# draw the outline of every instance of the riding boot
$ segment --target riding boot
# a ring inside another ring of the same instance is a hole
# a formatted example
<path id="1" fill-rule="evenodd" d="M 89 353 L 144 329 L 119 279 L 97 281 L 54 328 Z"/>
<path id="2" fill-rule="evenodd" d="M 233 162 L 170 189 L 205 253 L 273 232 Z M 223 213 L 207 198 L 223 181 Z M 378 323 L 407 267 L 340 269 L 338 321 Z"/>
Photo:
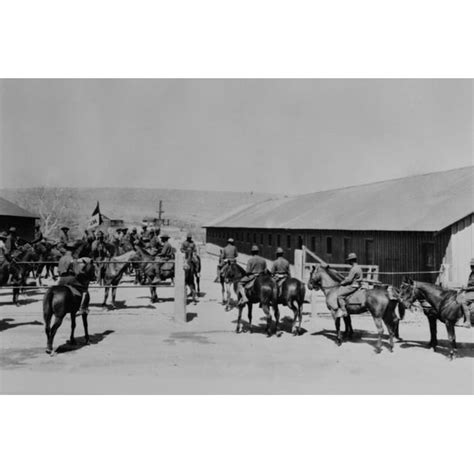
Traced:
<path id="1" fill-rule="evenodd" d="M 470 311 L 469 307 L 465 301 L 464 300 L 461 304 L 463 312 L 464 318 L 464 327 L 468 328 L 472 328 L 471 323 Z"/>
<path id="2" fill-rule="evenodd" d="M 239 285 L 238 290 L 238 294 L 240 297 L 239 303 L 241 304 L 245 304 L 248 303 L 248 299 L 246 295 L 245 288 L 241 285 Z"/>

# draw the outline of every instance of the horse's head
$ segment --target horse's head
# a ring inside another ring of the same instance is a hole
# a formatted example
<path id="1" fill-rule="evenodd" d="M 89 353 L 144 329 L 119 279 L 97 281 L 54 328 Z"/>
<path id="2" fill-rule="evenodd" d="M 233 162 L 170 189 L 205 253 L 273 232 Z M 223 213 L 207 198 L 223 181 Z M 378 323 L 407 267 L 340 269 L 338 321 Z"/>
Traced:
<path id="1" fill-rule="evenodd" d="M 321 273 L 320 266 L 318 265 L 312 265 L 308 282 L 307 287 L 308 285 L 308 289 L 313 290 L 320 290 L 321 288 Z"/>
<path id="2" fill-rule="evenodd" d="M 74 269 L 77 276 L 85 279 L 89 281 L 89 282 L 95 280 L 96 276 L 96 272 L 94 264 L 91 258 L 87 257 L 81 257 L 75 261 L 75 267 Z"/>
<path id="3" fill-rule="evenodd" d="M 419 295 L 419 291 L 417 287 L 415 282 L 410 277 L 405 277 L 400 287 L 399 296 L 404 305 L 410 308 L 417 299 L 418 299 Z"/>

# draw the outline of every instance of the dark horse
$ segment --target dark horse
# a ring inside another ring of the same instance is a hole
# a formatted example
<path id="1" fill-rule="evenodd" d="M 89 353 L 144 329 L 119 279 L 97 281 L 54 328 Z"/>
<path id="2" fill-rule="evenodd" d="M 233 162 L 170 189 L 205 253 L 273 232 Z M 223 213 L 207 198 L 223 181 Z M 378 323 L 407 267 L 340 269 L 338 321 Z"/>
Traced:
<path id="1" fill-rule="evenodd" d="M 136 257 L 136 252 L 132 250 L 131 251 L 115 256 L 103 263 L 104 269 L 101 276 L 104 283 L 104 298 L 102 306 L 106 306 L 110 288 L 113 290 L 111 292 L 112 296 L 112 307 L 116 308 L 116 297 L 117 287 L 121 280 L 123 275 L 128 268 L 132 259 Z"/>
<path id="2" fill-rule="evenodd" d="M 292 332 L 295 336 L 301 334 L 302 314 L 302 309 L 305 297 L 305 284 L 296 278 L 289 277 L 284 280 L 279 289 L 278 303 L 288 307 L 294 312 L 294 318 L 292 326 Z M 297 328 L 297 322 L 299 323 Z"/>
<path id="3" fill-rule="evenodd" d="M 79 290 L 87 290 L 89 284 L 95 277 L 95 270 L 93 262 L 90 258 L 81 258 L 75 263 L 76 284 L 71 282 L 71 285 L 59 285 L 49 288 L 45 294 L 43 300 L 43 313 L 45 325 L 45 331 L 47 339 L 47 347 L 46 352 L 51 354 L 53 350 L 53 343 L 54 337 L 66 314 L 71 314 L 71 331 L 70 344 L 75 344 L 74 334 L 76 323 L 76 313 L 79 311 L 82 297 Z M 83 311 L 82 316 L 86 344 L 89 344 L 89 338 L 87 316 L 87 311 Z M 51 321 L 54 314 L 54 320 L 51 326 Z"/>
<path id="4" fill-rule="evenodd" d="M 378 334 L 375 352 L 380 353 L 382 349 L 383 324 L 384 322 L 389 334 L 389 348 L 392 352 L 394 347 L 393 336 L 398 337 L 398 326 L 399 318 L 396 313 L 397 305 L 400 318 L 403 318 L 405 310 L 404 306 L 399 301 L 390 299 L 386 289 L 378 288 L 372 289 L 362 289 L 349 296 L 346 307 L 349 315 L 344 318 L 345 322 L 346 330 L 345 334 L 348 338 L 352 337 L 353 332 L 350 314 L 360 314 L 368 311 L 372 315 Z M 324 268 L 320 264 L 312 268 L 308 284 L 309 289 L 321 289 L 326 297 L 326 303 L 335 321 L 336 333 L 336 341 L 337 345 L 341 345 L 342 341 L 340 329 L 340 317 L 337 317 L 338 308 L 337 299 L 339 287 L 343 277 L 337 272 L 328 268 Z"/>
<path id="5" fill-rule="evenodd" d="M 457 300 L 457 292 L 453 290 L 446 290 L 434 284 L 416 281 L 407 277 L 402 284 L 400 290 L 400 297 L 406 304 L 411 306 L 415 300 L 421 301 L 425 300 L 429 303 L 430 307 L 426 309 L 424 307 L 424 312 L 428 319 L 430 331 L 430 338 L 429 347 L 435 351 L 438 344 L 437 335 L 437 319 L 445 324 L 451 348 L 449 354 L 450 359 L 457 357 L 457 348 L 455 334 L 455 325 L 458 320 L 463 317 L 463 313 L 461 305 Z"/>
<path id="6" fill-rule="evenodd" d="M 246 303 L 238 302 L 238 317 L 236 329 L 237 334 L 241 332 L 241 319 L 243 308 L 247 303 L 248 308 L 249 332 L 252 333 L 252 308 L 253 304 L 258 303 L 264 312 L 267 319 L 266 332 L 268 337 L 272 337 L 272 332 L 271 328 L 272 318 L 270 308 L 273 308 L 276 323 L 275 328 L 275 334 L 280 335 L 278 328 L 279 320 L 278 297 L 278 293 L 277 284 L 269 273 L 268 271 L 257 276 L 251 288 L 245 288 L 245 290 L 248 302 Z"/>
<path id="7" fill-rule="evenodd" d="M 197 302 L 197 296 L 200 292 L 199 273 L 200 275 L 201 264 L 200 259 L 198 255 L 192 255 L 187 258 L 186 259 L 184 264 L 185 282 L 186 287 L 189 288 L 192 301 L 196 304 Z"/>

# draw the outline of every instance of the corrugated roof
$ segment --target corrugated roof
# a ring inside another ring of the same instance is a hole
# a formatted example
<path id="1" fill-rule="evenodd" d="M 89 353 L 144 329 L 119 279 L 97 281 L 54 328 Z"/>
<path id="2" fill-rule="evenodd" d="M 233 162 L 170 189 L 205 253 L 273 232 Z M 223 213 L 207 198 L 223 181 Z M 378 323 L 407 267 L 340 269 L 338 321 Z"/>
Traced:
<path id="1" fill-rule="evenodd" d="M 33 214 L 26 210 L 7 200 L 1 197 L 0 198 L 0 216 L 24 217 L 35 218 L 39 218 L 39 216 Z"/>
<path id="2" fill-rule="evenodd" d="M 363 185 L 313 193 L 299 196 L 262 202 L 228 216 L 204 227 L 265 228 L 353 230 L 420 231 L 438 231 L 472 213 L 474 208 L 474 166 L 459 169 L 407 177 Z"/>

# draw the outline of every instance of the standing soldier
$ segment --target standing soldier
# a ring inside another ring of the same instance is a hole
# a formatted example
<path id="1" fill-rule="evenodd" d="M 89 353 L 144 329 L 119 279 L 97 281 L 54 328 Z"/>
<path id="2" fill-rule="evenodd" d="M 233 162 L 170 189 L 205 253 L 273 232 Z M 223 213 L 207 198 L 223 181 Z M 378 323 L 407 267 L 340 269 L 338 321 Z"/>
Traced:
<path id="1" fill-rule="evenodd" d="M 60 230 L 62 232 L 60 232 L 58 248 L 63 254 L 65 253 L 66 245 L 69 241 L 70 240 L 68 232 L 69 232 L 70 228 L 66 226 L 62 226 Z"/>
<path id="2" fill-rule="evenodd" d="M 357 255 L 354 253 L 350 253 L 346 259 L 352 266 L 347 277 L 340 283 L 341 287 L 338 289 L 338 294 L 337 298 L 339 309 L 339 315 L 343 317 L 347 316 L 346 300 L 349 296 L 357 291 L 360 287 L 363 277 L 363 272 L 361 267 L 357 262 Z"/>
<path id="3" fill-rule="evenodd" d="M 7 235 L 5 241 L 5 254 L 7 257 L 11 257 L 12 252 L 17 248 L 17 241 L 16 228 L 14 227 L 10 227 Z"/>
<path id="4" fill-rule="evenodd" d="M 254 282 L 256 278 L 267 270 L 267 265 L 265 259 L 259 255 L 259 249 L 257 245 L 253 245 L 251 251 L 252 257 L 248 261 L 246 269 L 246 275 L 239 281 L 238 286 L 238 295 L 240 295 L 240 303 L 243 304 L 247 303 L 248 301 L 246 294 L 245 288 Z"/>
<path id="5" fill-rule="evenodd" d="M 196 253 L 197 255 L 197 248 L 195 242 L 193 241 L 192 234 L 188 233 L 185 241 L 182 243 L 181 248 L 181 252 L 183 252 L 186 260 L 191 260 Z"/>
<path id="6" fill-rule="evenodd" d="M 464 292 L 460 295 L 460 300 L 462 307 L 464 318 L 464 324 L 466 328 L 471 328 L 471 323 L 470 306 L 474 301 L 474 258 L 472 258 L 470 262 L 470 267 L 471 271 L 468 279 L 467 286 Z"/>
<path id="7" fill-rule="evenodd" d="M 228 237 L 227 244 L 220 252 L 219 258 L 219 262 L 217 266 L 217 275 L 215 281 L 216 283 L 220 282 L 220 278 L 222 269 L 225 264 L 229 261 L 236 261 L 238 256 L 238 252 L 237 248 L 234 244 L 234 239 Z"/>

